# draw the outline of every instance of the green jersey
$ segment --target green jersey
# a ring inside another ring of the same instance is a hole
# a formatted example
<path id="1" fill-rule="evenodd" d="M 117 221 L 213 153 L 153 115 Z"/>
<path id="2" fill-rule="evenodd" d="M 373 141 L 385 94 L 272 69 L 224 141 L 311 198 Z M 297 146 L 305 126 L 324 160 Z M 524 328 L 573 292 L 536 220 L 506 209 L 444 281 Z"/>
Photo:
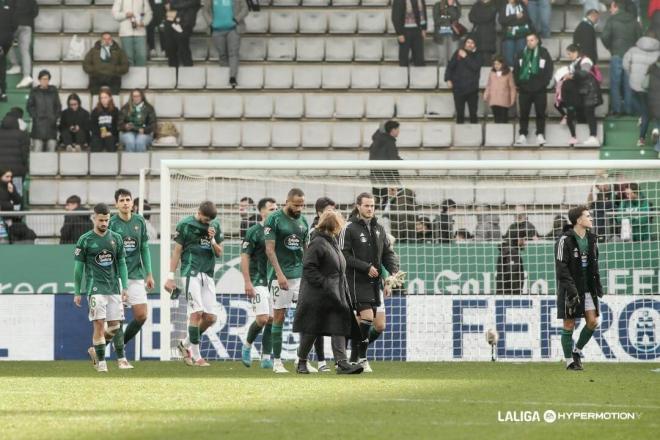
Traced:
<path id="1" fill-rule="evenodd" d="M 126 261 L 129 279 L 138 280 L 144 279 L 146 275 L 146 269 L 142 257 L 142 251 L 143 245 L 147 245 L 149 239 L 144 218 L 138 214 L 132 214 L 129 221 L 125 221 L 118 215 L 113 215 L 110 220 L 109 225 L 109 229 L 121 235 L 126 255 Z"/>
<path id="2" fill-rule="evenodd" d="M 265 245 L 264 226 L 258 223 L 252 226 L 247 230 L 241 246 L 241 253 L 249 255 L 249 267 L 250 279 L 254 286 L 267 286 L 267 257 L 265 251 Z"/>
<path id="3" fill-rule="evenodd" d="M 275 249 L 278 262 L 286 278 L 296 279 L 302 277 L 303 257 L 303 253 L 307 240 L 309 227 L 306 219 L 301 215 L 299 218 L 295 219 L 285 214 L 283 208 L 281 208 L 271 214 L 267 219 L 264 226 L 265 241 L 275 241 Z M 273 267 L 269 263 L 268 268 L 268 279 L 275 279 L 276 275 Z"/>
<path id="4" fill-rule="evenodd" d="M 587 234 L 582 238 L 576 233 L 574 233 L 578 247 L 579 252 L 581 260 L 582 282 L 583 286 L 577 286 L 579 291 L 585 292 L 589 291 L 587 284 L 588 274 L 588 259 L 589 245 L 588 241 Z"/>
<path id="5" fill-rule="evenodd" d="M 174 241 L 182 246 L 183 250 L 181 256 L 181 277 L 195 276 L 199 273 L 204 273 L 212 277 L 214 276 L 215 263 L 216 257 L 211 244 L 211 239 L 208 235 L 209 226 L 215 228 L 215 240 L 219 243 L 223 241 L 223 235 L 219 221 L 216 218 L 207 225 L 200 222 L 193 216 L 188 216 L 181 220 L 177 225 Z"/>
<path id="6" fill-rule="evenodd" d="M 103 237 L 99 235 L 92 229 L 81 236 L 78 241 L 74 253 L 74 260 L 84 263 L 84 276 L 85 294 L 90 295 L 102 294 L 107 295 L 117 295 L 121 293 L 119 280 L 120 276 L 118 266 L 120 260 L 125 259 L 125 254 L 122 237 L 109 229 Z"/>

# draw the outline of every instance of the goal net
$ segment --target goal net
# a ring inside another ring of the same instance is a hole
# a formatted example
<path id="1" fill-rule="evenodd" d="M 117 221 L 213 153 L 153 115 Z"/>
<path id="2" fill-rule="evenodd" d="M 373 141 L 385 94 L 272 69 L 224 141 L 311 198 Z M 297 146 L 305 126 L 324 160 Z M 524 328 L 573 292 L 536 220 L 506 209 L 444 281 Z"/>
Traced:
<path id="1" fill-rule="evenodd" d="M 256 203 L 263 197 L 272 197 L 283 207 L 287 192 L 296 186 L 305 192 L 305 216 L 311 225 L 316 198 L 326 196 L 335 201 L 340 212 L 348 217 L 358 194 L 369 191 L 376 195 L 377 218 L 396 239 L 394 248 L 407 275 L 405 286 L 385 300 L 387 329 L 370 348 L 369 358 L 380 360 L 439 361 L 491 360 L 491 348 L 483 334 L 490 329 L 498 333 L 494 354 L 500 360 L 557 360 L 563 358 L 560 341 L 561 322 L 557 317 L 554 245 L 567 228 L 569 208 L 587 204 L 594 219 L 593 231 L 598 235 L 600 276 L 606 294 L 600 302 L 600 325 L 584 354 L 591 361 L 657 360 L 660 356 L 660 264 L 658 204 L 660 200 L 660 166 L 654 161 L 404 161 L 390 162 L 340 161 L 163 161 L 161 171 L 161 274 L 167 273 L 175 226 L 183 217 L 195 214 L 201 201 L 210 200 L 217 205 L 224 236 L 224 254 L 216 263 L 217 323 L 202 336 L 202 355 L 209 359 L 240 359 L 241 348 L 254 315 L 246 295 L 240 270 L 241 227 L 256 221 Z M 187 327 L 185 294 L 174 300 L 163 290 L 161 305 L 161 359 L 177 358 L 176 343 L 185 336 Z M 294 359 L 298 336 L 290 331 L 294 310 L 290 311 L 284 327 L 283 359 Z M 255 204 L 243 211 L 240 200 L 248 197 Z M 253 346 L 253 357 L 260 355 L 261 335 Z M 584 319 L 574 332 L 576 339 Z M 330 343 L 325 344 L 330 358 Z"/>

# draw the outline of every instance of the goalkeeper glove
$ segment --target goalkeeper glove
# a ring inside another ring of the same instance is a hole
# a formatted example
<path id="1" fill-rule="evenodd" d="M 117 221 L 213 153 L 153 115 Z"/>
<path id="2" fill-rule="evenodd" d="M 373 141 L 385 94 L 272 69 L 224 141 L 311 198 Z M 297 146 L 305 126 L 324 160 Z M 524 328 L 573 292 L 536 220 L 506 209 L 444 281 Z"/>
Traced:
<path id="1" fill-rule="evenodd" d="M 394 289 L 399 288 L 403 286 L 405 280 L 406 272 L 404 272 L 400 271 L 393 275 L 388 276 L 385 280 L 385 286 Z"/>
<path id="2" fill-rule="evenodd" d="M 567 295 L 566 302 L 566 308 L 568 315 L 568 317 L 573 317 L 580 302 L 579 296 L 578 296 L 576 292 L 574 295 L 568 296 Z"/>

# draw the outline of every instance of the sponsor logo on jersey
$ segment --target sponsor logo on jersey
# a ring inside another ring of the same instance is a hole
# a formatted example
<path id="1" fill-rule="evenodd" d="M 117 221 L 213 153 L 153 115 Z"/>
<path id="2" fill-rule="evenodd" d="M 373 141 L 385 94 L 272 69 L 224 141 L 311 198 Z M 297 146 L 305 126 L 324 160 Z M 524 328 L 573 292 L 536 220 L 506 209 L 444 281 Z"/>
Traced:
<path id="1" fill-rule="evenodd" d="M 103 249 L 96 255 L 95 260 L 98 265 L 102 267 L 108 267 L 112 265 L 114 260 L 114 257 L 112 253 L 106 249 Z"/>
<path id="2" fill-rule="evenodd" d="M 73 255 L 78 256 L 81 254 L 82 250 L 81 248 L 77 247 L 76 248 Z"/>
<path id="3" fill-rule="evenodd" d="M 300 250 L 301 248 L 301 241 L 300 239 L 297 235 L 293 234 L 288 236 L 284 239 L 284 244 L 287 249 L 294 251 Z"/>
<path id="4" fill-rule="evenodd" d="M 125 250 L 127 253 L 131 253 L 135 251 L 137 248 L 137 241 L 132 237 L 125 237 L 123 240 Z"/>
<path id="5" fill-rule="evenodd" d="M 201 239 L 200 237 L 200 242 L 199 244 L 201 248 L 206 249 L 211 249 L 211 240 L 207 237 L 202 237 Z"/>

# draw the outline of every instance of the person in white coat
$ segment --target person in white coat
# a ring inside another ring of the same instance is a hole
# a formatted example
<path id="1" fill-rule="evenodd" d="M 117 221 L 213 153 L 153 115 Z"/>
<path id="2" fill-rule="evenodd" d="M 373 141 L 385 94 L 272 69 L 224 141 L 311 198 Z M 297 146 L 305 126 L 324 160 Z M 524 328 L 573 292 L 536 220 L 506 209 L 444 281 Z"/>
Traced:
<path id="1" fill-rule="evenodd" d="M 127 56 L 130 66 L 146 66 L 147 58 L 147 51 L 146 26 L 152 21 L 153 13 L 148 0 L 115 0 L 113 5 L 112 12 L 114 19 L 120 22 L 119 31 L 119 35 L 122 47 Z"/>

